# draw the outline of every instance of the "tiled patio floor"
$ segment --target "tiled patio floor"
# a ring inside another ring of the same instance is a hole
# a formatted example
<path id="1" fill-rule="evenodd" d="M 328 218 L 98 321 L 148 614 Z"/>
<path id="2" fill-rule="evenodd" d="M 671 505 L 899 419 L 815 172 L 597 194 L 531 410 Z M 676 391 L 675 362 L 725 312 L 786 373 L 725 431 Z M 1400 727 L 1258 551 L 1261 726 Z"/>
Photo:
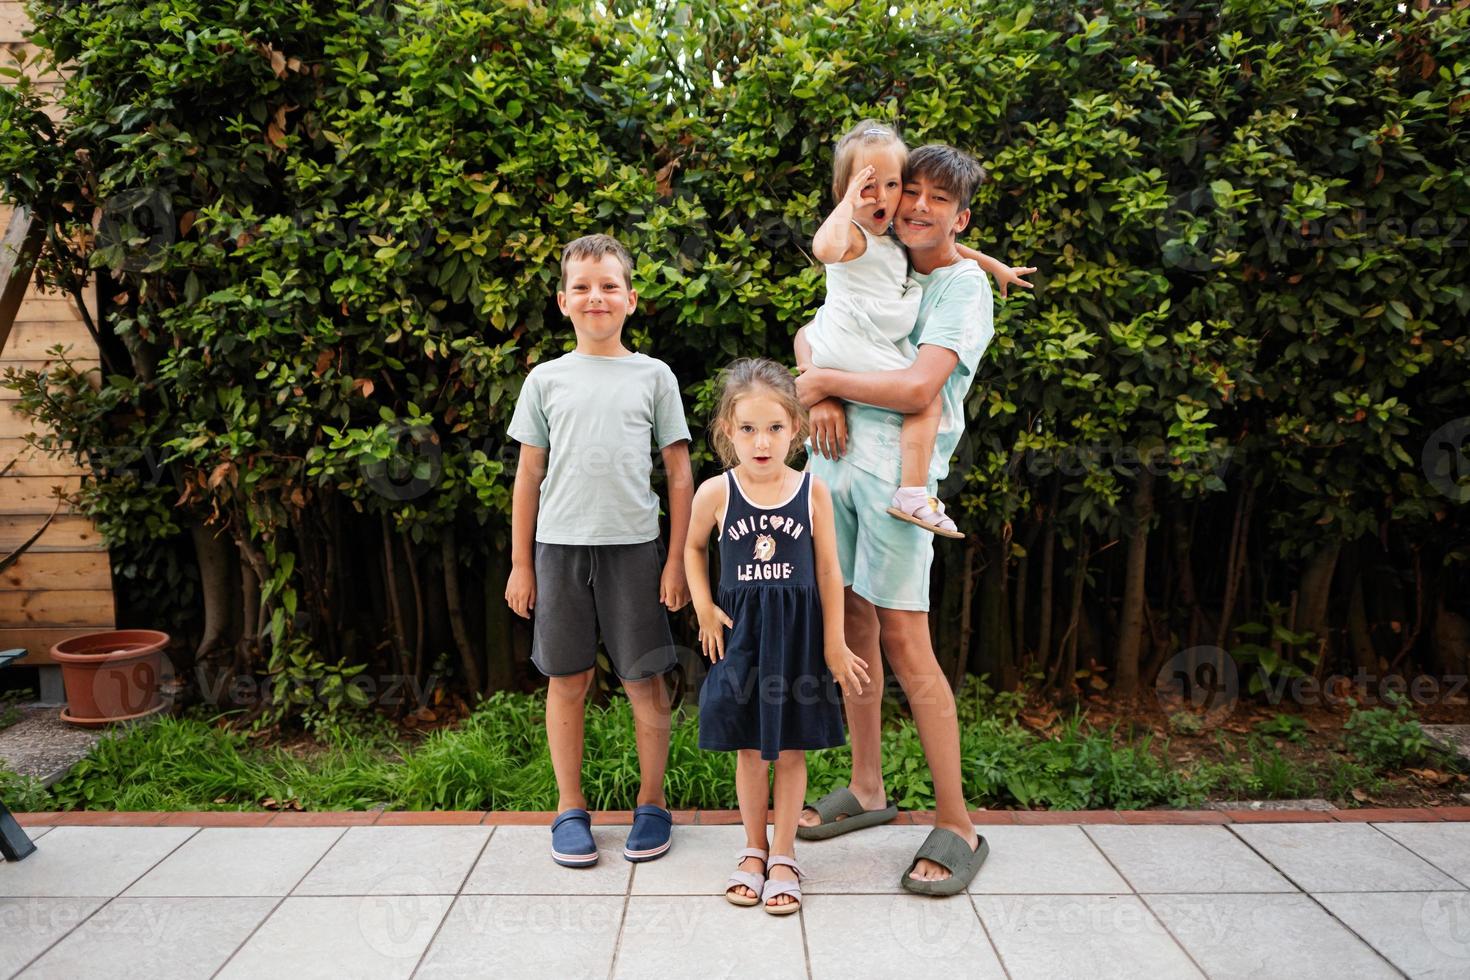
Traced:
<path id="1" fill-rule="evenodd" d="M 1470 812 L 1446 808 L 1355 820 L 1344 814 L 1129 814 L 975 815 L 992 853 L 967 895 L 941 901 L 904 894 L 898 878 L 926 832 L 924 815 L 825 842 L 799 844 L 799 857 L 811 873 L 801 914 L 780 918 L 728 904 L 718 896 L 744 834 L 724 813 L 683 813 L 668 856 L 635 866 L 621 859 L 625 815 L 604 815 L 594 829 L 603 857 L 593 870 L 568 870 L 549 862 L 544 814 L 22 815 L 39 848 L 29 859 L 0 866 L 0 977 L 499 977 L 991 977 L 1030 978 L 1425 977 L 1470 978 Z"/>

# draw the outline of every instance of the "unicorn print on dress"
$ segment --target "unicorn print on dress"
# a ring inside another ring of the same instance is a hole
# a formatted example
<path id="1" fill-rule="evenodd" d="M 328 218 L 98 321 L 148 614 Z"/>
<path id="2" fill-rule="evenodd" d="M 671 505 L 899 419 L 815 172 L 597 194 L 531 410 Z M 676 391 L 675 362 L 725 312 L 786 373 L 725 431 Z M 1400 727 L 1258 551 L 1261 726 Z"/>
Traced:
<path id="1" fill-rule="evenodd" d="M 755 543 L 754 556 L 758 561 L 769 561 L 775 554 L 776 546 L 774 538 L 768 534 L 757 535 Z"/>

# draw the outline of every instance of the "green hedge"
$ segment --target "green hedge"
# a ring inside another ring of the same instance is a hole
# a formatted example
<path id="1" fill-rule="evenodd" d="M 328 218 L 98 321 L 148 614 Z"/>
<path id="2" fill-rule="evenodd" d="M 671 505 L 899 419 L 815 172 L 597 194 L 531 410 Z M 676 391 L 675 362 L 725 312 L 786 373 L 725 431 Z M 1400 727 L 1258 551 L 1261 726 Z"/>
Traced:
<path id="1" fill-rule="evenodd" d="M 1460 124 L 1470 100 L 1470 12 L 1450 6 L 1260 0 L 1225 3 L 990 4 L 961 13 L 951 3 L 610 3 L 602 13 L 569 3 L 111 2 L 32 8 L 40 40 L 73 69 L 54 129 L 24 84 L 0 97 L 0 179 L 52 228 L 42 275 L 65 288 L 99 273 L 105 378 L 98 392 L 64 370 L 10 379 L 39 418 L 104 464 L 81 496 L 111 544 L 129 621 L 173 627 L 210 670 L 298 679 L 345 703 L 351 671 L 455 674 L 458 688 L 488 691 L 526 682 L 525 635 L 501 607 L 513 455 L 502 434 L 526 367 L 571 343 L 552 301 L 559 246 L 586 231 L 612 230 L 635 251 L 641 304 L 630 341 L 673 364 L 700 433 L 715 368 L 737 354 L 789 355 L 789 338 L 820 301 L 821 272 L 806 249 L 825 208 L 832 139 L 862 115 L 896 119 L 912 144 L 943 139 L 973 151 L 989 170 L 966 241 L 1015 263 L 1041 266 L 1035 293 L 997 305 L 997 335 L 969 401 L 970 425 L 947 491 L 972 534 L 968 548 L 941 547 L 935 575 L 936 640 L 949 668 L 1130 691 L 1182 647 L 1221 641 L 1268 678 L 1331 669 L 1466 671 L 1466 483 L 1437 448 L 1470 413 L 1466 219 L 1470 208 Z M 276 695 L 271 718 L 317 709 Z"/>

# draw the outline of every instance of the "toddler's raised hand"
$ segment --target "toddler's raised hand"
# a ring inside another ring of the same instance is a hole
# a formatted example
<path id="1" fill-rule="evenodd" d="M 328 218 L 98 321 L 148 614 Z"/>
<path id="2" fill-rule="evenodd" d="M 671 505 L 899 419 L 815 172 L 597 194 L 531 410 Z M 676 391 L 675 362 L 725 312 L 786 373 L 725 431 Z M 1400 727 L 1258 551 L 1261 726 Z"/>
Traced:
<path id="1" fill-rule="evenodd" d="M 875 167 L 870 165 L 853 175 L 844 196 L 844 202 L 850 205 L 855 212 L 867 207 L 874 207 L 878 202 L 876 195 L 871 199 L 867 199 L 863 192 L 871 186 L 876 171 Z"/>
<path id="2" fill-rule="evenodd" d="M 713 603 L 698 606 L 696 611 L 699 624 L 699 638 L 703 654 L 713 662 L 724 658 L 724 644 L 723 627 L 733 627 L 733 622 L 727 614 Z"/>
<path id="3" fill-rule="evenodd" d="M 866 662 L 854 654 L 845 644 L 839 646 L 829 647 L 826 652 L 826 660 L 828 667 L 846 698 L 861 694 L 864 685 L 871 681 L 866 669 Z"/>

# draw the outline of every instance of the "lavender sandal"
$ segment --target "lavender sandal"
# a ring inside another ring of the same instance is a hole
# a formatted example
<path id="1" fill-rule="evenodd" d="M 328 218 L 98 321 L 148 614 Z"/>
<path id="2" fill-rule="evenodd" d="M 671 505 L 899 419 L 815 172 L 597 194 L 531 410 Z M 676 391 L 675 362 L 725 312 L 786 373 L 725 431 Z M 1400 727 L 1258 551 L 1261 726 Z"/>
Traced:
<path id="1" fill-rule="evenodd" d="M 887 509 L 888 515 L 919 526 L 937 535 L 954 539 L 962 539 L 966 536 L 958 530 L 952 519 L 946 515 L 943 503 L 936 497 L 928 496 L 923 503 L 910 512 L 905 511 L 896 505 L 898 501 L 897 497 Z"/>
<path id="2" fill-rule="evenodd" d="M 780 865 L 792 868 L 797 873 L 797 880 L 793 881 L 767 879 L 761 893 L 761 901 L 766 912 L 773 915 L 787 915 L 800 911 L 802 898 L 800 879 L 806 874 L 797 864 L 794 858 L 789 856 L 776 855 L 770 857 L 767 862 L 767 872 L 772 867 Z M 765 903 L 782 894 L 791 894 L 795 901 L 783 905 L 773 906 Z"/>
<path id="3" fill-rule="evenodd" d="M 730 875 L 725 892 L 726 900 L 735 905 L 746 907 L 753 906 L 760 902 L 762 893 L 766 880 L 765 875 L 741 870 L 738 868 Z M 768 851 L 757 848 L 745 848 L 739 852 L 738 857 L 741 861 L 753 857 L 765 862 L 768 858 Z M 750 897 L 735 894 L 733 889 L 741 884 L 756 894 Z"/>

